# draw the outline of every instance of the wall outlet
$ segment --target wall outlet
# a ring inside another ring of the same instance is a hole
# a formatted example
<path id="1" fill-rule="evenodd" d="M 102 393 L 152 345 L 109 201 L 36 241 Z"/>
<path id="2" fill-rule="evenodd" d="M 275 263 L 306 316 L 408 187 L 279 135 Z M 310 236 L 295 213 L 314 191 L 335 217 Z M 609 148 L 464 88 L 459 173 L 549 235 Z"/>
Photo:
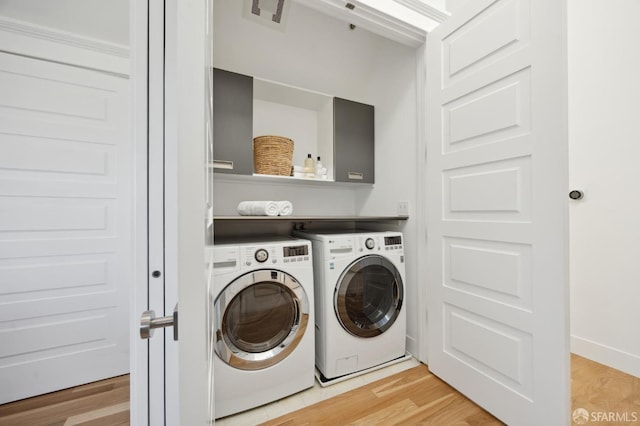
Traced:
<path id="1" fill-rule="evenodd" d="M 400 216 L 409 216 L 409 202 L 407 201 L 399 201 L 397 205 L 397 214 Z"/>

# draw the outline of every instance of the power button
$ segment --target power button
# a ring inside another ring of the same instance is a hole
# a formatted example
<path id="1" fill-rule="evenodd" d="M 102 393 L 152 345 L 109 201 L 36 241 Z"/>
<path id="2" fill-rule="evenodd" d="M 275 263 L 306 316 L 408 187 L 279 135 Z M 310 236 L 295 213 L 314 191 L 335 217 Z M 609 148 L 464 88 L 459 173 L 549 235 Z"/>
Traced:
<path id="1" fill-rule="evenodd" d="M 255 255 L 254 256 L 256 261 L 260 263 L 264 263 L 269 257 L 267 250 L 263 249 L 258 249 L 255 253 Z"/>

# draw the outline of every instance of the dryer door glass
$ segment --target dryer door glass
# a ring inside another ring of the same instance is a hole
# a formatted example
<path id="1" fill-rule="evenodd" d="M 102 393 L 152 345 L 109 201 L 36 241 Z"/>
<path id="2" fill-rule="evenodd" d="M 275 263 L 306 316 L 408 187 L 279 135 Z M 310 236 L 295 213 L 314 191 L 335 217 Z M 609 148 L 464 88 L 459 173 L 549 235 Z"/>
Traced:
<path id="1" fill-rule="evenodd" d="M 260 270 L 248 273 L 238 278 L 226 287 L 215 301 L 215 351 L 220 358 L 231 366 L 245 370 L 254 370 L 264 368 L 275 364 L 292 352 L 300 341 L 307 327 L 309 312 L 309 305 L 307 297 L 302 287 L 295 278 L 283 272 L 274 270 Z"/>
<path id="2" fill-rule="evenodd" d="M 368 338 L 382 334 L 393 325 L 399 314 L 403 303 L 403 283 L 400 274 L 391 261 L 384 257 L 376 255 L 369 255 L 358 259 L 346 268 L 339 278 L 334 298 L 334 309 L 340 323 L 345 330 L 355 336 Z"/>

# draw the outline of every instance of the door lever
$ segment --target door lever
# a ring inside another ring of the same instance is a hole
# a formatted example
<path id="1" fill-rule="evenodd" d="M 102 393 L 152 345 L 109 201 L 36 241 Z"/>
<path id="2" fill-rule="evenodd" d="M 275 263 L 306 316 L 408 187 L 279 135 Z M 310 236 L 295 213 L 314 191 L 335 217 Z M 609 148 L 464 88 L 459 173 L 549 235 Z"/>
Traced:
<path id="1" fill-rule="evenodd" d="M 158 328 L 173 327 L 173 337 L 174 341 L 178 341 L 178 304 L 175 305 L 173 315 L 156 318 L 154 310 L 149 310 L 142 313 L 140 324 L 140 335 L 141 339 L 148 339 L 152 337 L 154 330 Z"/>

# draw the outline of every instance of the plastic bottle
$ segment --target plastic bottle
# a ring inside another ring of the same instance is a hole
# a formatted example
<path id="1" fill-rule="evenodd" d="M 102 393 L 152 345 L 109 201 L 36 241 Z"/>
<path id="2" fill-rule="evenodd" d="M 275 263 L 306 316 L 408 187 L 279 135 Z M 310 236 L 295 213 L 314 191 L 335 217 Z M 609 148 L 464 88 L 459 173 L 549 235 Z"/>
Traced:
<path id="1" fill-rule="evenodd" d="M 323 165 L 321 161 L 321 157 L 317 155 L 317 159 L 315 165 L 315 176 L 316 178 L 320 178 L 322 177 Z"/>
<path id="2" fill-rule="evenodd" d="M 305 177 L 310 178 L 314 178 L 315 176 L 315 163 L 310 153 L 308 155 L 304 162 L 304 169 Z"/>

